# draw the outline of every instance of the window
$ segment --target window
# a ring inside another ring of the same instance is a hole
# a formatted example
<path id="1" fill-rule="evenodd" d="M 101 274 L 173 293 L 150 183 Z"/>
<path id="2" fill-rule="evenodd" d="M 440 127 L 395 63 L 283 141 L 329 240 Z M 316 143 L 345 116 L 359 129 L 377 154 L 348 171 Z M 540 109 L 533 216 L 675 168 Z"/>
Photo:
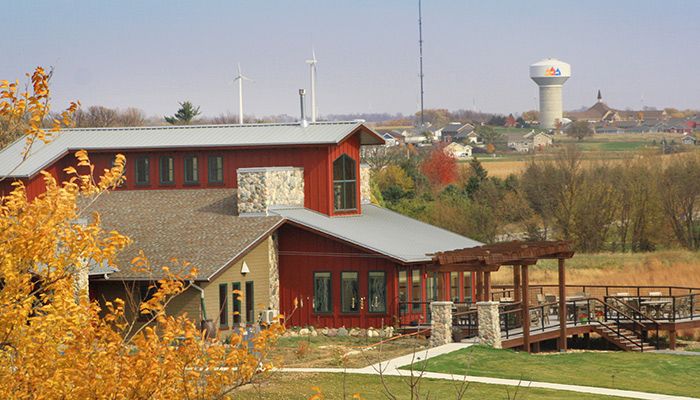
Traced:
<path id="1" fill-rule="evenodd" d="M 223 157 L 219 156 L 208 156 L 208 183 L 212 184 L 219 184 L 223 183 Z"/>
<path id="2" fill-rule="evenodd" d="M 398 273 L 398 299 L 400 303 L 400 312 L 405 313 L 407 310 L 407 306 L 406 302 L 408 301 L 408 280 L 407 276 L 408 274 L 406 270 L 400 270 Z"/>
<path id="3" fill-rule="evenodd" d="M 250 324 L 255 323 L 254 302 L 254 281 L 249 281 L 245 283 L 245 296 L 246 318 L 246 322 Z"/>
<path id="4" fill-rule="evenodd" d="M 345 154 L 336 159 L 333 164 L 333 179 L 334 201 L 334 210 L 352 210 L 356 209 L 356 163 L 352 158 Z"/>
<path id="5" fill-rule="evenodd" d="M 412 272 L 411 280 L 412 286 L 411 290 L 412 294 L 412 312 L 421 312 L 422 306 L 420 303 L 422 300 L 421 271 L 415 268 Z"/>
<path id="6" fill-rule="evenodd" d="M 317 313 L 332 313 L 331 281 L 331 272 L 314 272 L 314 289 L 313 310 Z"/>
<path id="7" fill-rule="evenodd" d="M 232 320 L 233 324 L 240 324 L 241 320 L 241 299 L 242 295 L 241 290 L 241 286 L 240 282 L 233 282 L 232 285 Z"/>
<path id="8" fill-rule="evenodd" d="M 186 156 L 183 161 L 184 171 L 184 183 L 192 185 L 193 184 L 198 184 L 199 180 L 198 167 L 198 158 L 195 156 Z"/>
<path id="9" fill-rule="evenodd" d="M 368 277 L 369 312 L 374 313 L 382 313 L 386 312 L 386 276 L 384 271 L 370 271 Z"/>
<path id="10" fill-rule="evenodd" d="M 228 289 L 227 284 L 219 284 L 219 318 L 221 327 L 228 327 Z"/>
<path id="11" fill-rule="evenodd" d="M 160 157 L 160 184 L 174 184 L 174 162 L 173 157 L 168 156 Z"/>
<path id="12" fill-rule="evenodd" d="M 341 272 L 341 312 L 347 313 L 358 312 L 360 308 L 358 273 L 356 272 Z"/>
<path id="13" fill-rule="evenodd" d="M 138 157 L 135 161 L 135 181 L 136 185 L 149 185 L 149 157 Z"/>
<path id="14" fill-rule="evenodd" d="M 463 272 L 463 287 L 464 285 L 463 301 L 466 302 L 470 303 L 472 300 L 472 277 L 471 272 L 465 272 L 467 271 Z"/>
<path id="15" fill-rule="evenodd" d="M 459 272 L 450 272 L 450 291 L 451 301 L 456 303 L 460 301 L 460 281 Z"/>

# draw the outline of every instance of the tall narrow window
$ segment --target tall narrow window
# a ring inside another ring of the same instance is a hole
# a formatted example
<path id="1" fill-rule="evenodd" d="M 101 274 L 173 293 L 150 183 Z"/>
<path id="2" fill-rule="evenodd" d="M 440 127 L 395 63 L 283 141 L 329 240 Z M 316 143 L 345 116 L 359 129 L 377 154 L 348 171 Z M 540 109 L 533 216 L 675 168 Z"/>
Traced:
<path id="1" fill-rule="evenodd" d="M 408 274 L 406 270 L 399 270 L 398 273 L 398 298 L 400 305 L 400 311 L 404 314 L 407 310 L 407 306 L 406 302 L 408 301 Z"/>
<path id="2" fill-rule="evenodd" d="M 198 184 L 199 180 L 198 161 L 197 156 L 187 156 L 183 158 L 184 176 L 184 183 L 192 185 L 193 184 Z"/>
<path id="3" fill-rule="evenodd" d="M 357 272 L 341 272 L 341 312 L 347 313 L 358 312 L 360 308 L 359 285 Z"/>
<path id="4" fill-rule="evenodd" d="M 228 289 L 227 284 L 219 284 L 219 318 L 221 327 L 228 327 Z"/>
<path id="5" fill-rule="evenodd" d="M 135 181 L 136 185 L 149 185 L 149 157 L 139 157 L 135 159 Z"/>
<path id="6" fill-rule="evenodd" d="M 352 210 L 356 209 L 356 162 L 352 158 L 345 154 L 342 155 L 333 162 L 333 179 L 334 201 L 334 210 Z"/>
<path id="7" fill-rule="evenodd" d="M 386 312 L 386 274 L 382 271 L 370 271 L 368 277 L 369 312 L 380 313 Z"/>
<path id="8" fill-rule="evenodd" d="M 174 184 L 174 162 L 173 157 L 168 156 L 160 157 L 160 166 L 159 170 L 160 174 L 160 183 L 165 185 L 168 184 Z"/>
<path id="9" fill-rule="evenodd" d="M 422 308 L 422 303 L 421 305 L 422 297 L 421 272 L 417 269 L 413 269 L 411 277 L 411 282 L 412 304 L 412 312 L 420 312 Z"/>
<path id="10" fill-rule="evenodd" d="M 451 301 L 456 303 L 460 301 L 460 276 L 459 272 L 450 272 L 450 291 Z"/>
<path id="11" fill-rule="evenodd" d="M 464 302 L 471 303 L 472 299 L 472 276 L 471 272 L 465 272 L 467 271 L 463 272 L 463 284 L 464 288 L 463 299 Z"/>
<path id="12" fill-rule="evenodd" d="M 208 156 L 208 183 L 213 184 L 219 184 L 223 183 L 223 156 Z"/>
<path id="13" fill-rule="evenodd" d="M 332 313 L 331 281 L 331 272 L 314 272 L 314 289 L 313 310 L 317 313 Z"/>
<path id="14" fill-rule="evenodd" d="M 255 323 L 254 300 L 254 281 L 247 281 L 245 284 L 245 296 L 246 318 L 246 322 L 250 324 Z"/>
<path id="15" fill-rule="evenodd" d="M 233 282 L 232 285 L 232 318 L 233 324 L 240 324 L 241 320 L 241 299 L 242 295 L 241 288 L 241 282 Z"/>

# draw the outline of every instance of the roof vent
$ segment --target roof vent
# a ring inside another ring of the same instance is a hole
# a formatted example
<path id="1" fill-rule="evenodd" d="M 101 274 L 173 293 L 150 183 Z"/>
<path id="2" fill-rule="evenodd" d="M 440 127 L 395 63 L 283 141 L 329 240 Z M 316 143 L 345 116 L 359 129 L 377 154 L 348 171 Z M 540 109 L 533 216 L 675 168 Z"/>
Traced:
<path id="1" fill-rule="evenodd" d="M 303 89 L 299 89 L 301 115 L 300 126 L 304 128 L 308 127 L 308 122 L 305 118 L 305 90 Z"/>

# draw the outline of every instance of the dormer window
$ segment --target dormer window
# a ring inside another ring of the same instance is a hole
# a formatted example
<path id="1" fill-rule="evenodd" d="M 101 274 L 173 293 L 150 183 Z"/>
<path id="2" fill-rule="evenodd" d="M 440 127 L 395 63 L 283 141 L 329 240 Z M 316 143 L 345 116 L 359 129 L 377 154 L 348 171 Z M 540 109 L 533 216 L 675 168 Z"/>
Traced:
<path id="1" fill-rule="evenodd" d="M 356 181 L 356 162 L 346 154 L 343 154 L 333 162 L 333 177 L 334 207 L 335 211 L 342 211 L 355 210 L 357 207 L 356 191 L 357 186 Z"/>

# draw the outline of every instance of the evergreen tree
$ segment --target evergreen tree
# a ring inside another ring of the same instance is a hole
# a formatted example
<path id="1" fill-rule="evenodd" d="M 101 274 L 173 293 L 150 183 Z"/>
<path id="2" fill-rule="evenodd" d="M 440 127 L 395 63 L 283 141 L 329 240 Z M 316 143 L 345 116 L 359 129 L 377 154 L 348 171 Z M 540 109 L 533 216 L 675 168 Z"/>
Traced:
<path id="1" fill-rule="evenodd" d="M 186 125 L 191 123 L 194 118 L 200 114 L 200 106 L 195 107 L 192 103 L 188 101 L 180 102 L 180 109 L 176 113 L 176 114 L 170 117 L 166 116 L 164 117 L 166 122 L 175 125 Z"/>

